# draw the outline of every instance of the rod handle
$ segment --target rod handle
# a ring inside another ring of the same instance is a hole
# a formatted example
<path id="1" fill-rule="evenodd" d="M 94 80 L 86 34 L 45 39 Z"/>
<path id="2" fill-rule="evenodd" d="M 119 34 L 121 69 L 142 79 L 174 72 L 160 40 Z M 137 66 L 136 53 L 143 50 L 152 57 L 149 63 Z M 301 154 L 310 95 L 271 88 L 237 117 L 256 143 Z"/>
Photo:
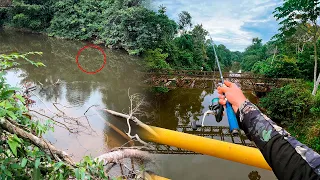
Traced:
<path id="1" fill-rule="evenodd" d="M 231 134 L 233 135 L 237 135 L 239 134 L 239 130 L 240 130 L 236 116 L 234 112 L 231 104 L 227 101 L 226 106 L 226 108 L 228 120 L 229 125 Z"/>

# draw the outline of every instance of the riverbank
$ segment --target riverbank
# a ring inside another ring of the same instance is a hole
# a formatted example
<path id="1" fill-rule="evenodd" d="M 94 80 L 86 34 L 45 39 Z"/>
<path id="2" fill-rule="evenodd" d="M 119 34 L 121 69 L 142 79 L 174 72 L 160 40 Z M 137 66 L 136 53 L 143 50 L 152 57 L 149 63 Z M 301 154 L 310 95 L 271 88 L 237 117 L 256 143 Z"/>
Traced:
<path id="1" fill-rule="evenodd" d="M 274 121 L 284 127 L 294 136 L 300 141 L 310 147 L 314 149 L 315 151 L 320 152 L 320 121 L 319 117 L 320 111 L 320 93 L 317 93 L 314 97 L 311 93 L 313 88 L 312 83 L 303 81 L 297 81 L 292 83 L 288 84 L 283 87 L 274 89 L 270 92 L 264 97 L 260 99 L 260 106 L 266 109 L 266 115 L 270 117 Z"/>

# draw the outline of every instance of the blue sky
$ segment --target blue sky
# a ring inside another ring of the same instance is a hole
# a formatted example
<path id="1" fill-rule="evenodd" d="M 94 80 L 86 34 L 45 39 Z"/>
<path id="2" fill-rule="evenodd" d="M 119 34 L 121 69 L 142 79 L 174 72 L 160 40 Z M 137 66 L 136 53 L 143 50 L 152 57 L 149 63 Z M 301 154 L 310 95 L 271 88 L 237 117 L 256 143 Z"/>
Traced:
<path id="1" fill-rule="evenodd" d="M 193 17 L 192 21 L 194 25 L 197 24 L 202 24 L 206 30 L 208 30 L 216 44 L 223 44 L 233 51 L 237 50 L 242 51 L 252 42 L 252 38 L 257 37 L 262 38 L 264 43 L 269 40 L 273 35 L 277 33 L 278 27 L 278 23 L 273 16 L 272 13 L 277 6 L 281 5 L 282 1 L 280 0 L 153 0 L 151 5 L 155 8 L 163 4 L 167 9 L 166 13 L 171 19 L 178 20 L 178 14 L 182 11 L 188 11 Z"/>

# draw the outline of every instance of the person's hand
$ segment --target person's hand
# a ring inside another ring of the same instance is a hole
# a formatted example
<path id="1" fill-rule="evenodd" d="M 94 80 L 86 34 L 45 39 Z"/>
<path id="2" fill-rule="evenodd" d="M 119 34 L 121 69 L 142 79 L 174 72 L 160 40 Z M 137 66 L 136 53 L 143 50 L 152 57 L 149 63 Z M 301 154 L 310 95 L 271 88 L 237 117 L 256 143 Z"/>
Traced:
<path id="1" fill-rule="evenodd" d="M 226 101 L 227 102 L 225 98 L 231 103 L 234 111 L 236 113 L 241 105 L 246 99 L 241 89 L 235 84 L 228 81 L 224 81 L 224 83 L 223 87 L 218 87 L 217 89 L 219 94 L 219 103 L 222 105 L 226 105 Z"/>

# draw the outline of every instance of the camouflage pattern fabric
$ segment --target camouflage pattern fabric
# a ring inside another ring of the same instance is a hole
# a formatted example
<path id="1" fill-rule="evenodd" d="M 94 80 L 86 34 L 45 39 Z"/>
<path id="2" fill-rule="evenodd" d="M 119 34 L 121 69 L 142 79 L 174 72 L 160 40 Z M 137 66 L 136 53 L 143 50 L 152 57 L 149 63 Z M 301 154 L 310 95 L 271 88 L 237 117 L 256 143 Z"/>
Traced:
<path id="1" fill-rule="evenodd" d="M 239 109 L 240 114 L 238 115 L 240 116 L 239 120 L 242 127 L 249 139 L 254 141 L 258 148 L 261 149 L 266 145 L 271 138 L 278 134 L 282 135 L 284 139 L 290 143 L 290 144 L 296 151 L 308 164 L 312 168 L 316 174 L 320 175 L 320 155 L 305 145 L 301 143 L 293 137 L 291 137 L 289 133 L 275 123 L 269 118 L 265 115 L 253 104 L 247 100 L 243 103 Z"/>

